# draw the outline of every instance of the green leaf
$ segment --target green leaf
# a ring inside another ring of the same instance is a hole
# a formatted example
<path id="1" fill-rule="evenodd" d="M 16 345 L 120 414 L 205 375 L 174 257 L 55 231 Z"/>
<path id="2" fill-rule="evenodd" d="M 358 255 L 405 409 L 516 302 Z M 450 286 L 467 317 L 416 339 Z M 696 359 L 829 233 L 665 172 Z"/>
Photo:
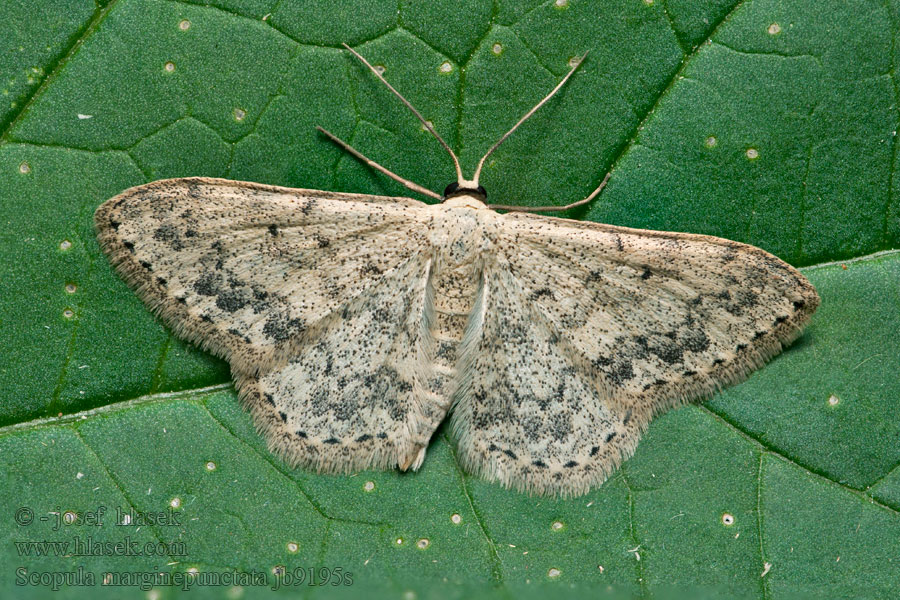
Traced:
<path id="1" fill-rule="evenodd" d="M 900 245 L 896 131 L 898 127 L 898 3 L 741 1 L 491 2 L 311 2 L 307 0 L 218 0 L 208 5 L 167 0 L 114 0 L 100 3 L 41 0 L 4 7 L 0 78 L 0 376 L 0 496 L 6 509 L 0 594 L 42 596 L 48 587 L 29 584 L 28 574 L 82 569 L 98 578 L 90 593 L 120 598 L 125 588 L 101 586 L 103 572 L 259 572 L 272 583 L 275 566 L 340 568 L 353 574 L 353 590 L 382 595 L 537 595 L 549 589 L 663 595 L 670 587 L 701 588 L 720 597 L 779 598 L 828 589 L 831 597 L 891 597 L 900 584 L 896 539 L 900 538 L 900 421 L 897 338 L 900 321 L 900 252 L 849 260 Z M 713 234 L 758 245 L 799 266 L 846 261 L 805 270 L 823 298 L 810 329 L 791 349 L 745 382 L 702 405 L 673 411 L 655 421 L 633 457 L 605 485 L 581 498 L 566 501 L 529 497 L 462 474 L 444 432 L 438 432 L 420 472 L 324 476 L 290 469 L 270 455 L 234 396 L 226 364 L 171 337 L 110 269 L 93 236 L 91 214 L 101 202 L 132 185 L 163 177 L 207 175 L 318 189 L 406 195 L 406 189 L 373 173 L 316 134 L 314 125 L 326 127 L 390 169 L 438 192 L 455 177 L 448 156 L 395 99 L 339 46 L 346 41 L 358 49 L 437 127 L 471 173 L 484 151 L 567 72 L 571 58 L 591 52 L 569 84 L 490 157 L 481 179 L 492 201 L 513 204 L 563 204 L 585 197 L 611 169 L 610 185 L 596 201 L 568 216 L 637 227 Z M 182 543 L 160 556 L 26 556 L 14 542 L 87 540 Z M 72 525 L 53 532 L 53 512 L 107 510 L 164 511 L 177 497 L 179 524 L 130 527 Z M 344 586 L 309 587 L 304 583 L 286 593 L 327 594 Z M 24 527 L 14 520 L 20 507 L 33 509 L 37 521 Z M 244 582 L 245 597 L 262 596 L 264 588 Z M 223 587 L 197 588 L 197 593 L 219 598 Z"/>

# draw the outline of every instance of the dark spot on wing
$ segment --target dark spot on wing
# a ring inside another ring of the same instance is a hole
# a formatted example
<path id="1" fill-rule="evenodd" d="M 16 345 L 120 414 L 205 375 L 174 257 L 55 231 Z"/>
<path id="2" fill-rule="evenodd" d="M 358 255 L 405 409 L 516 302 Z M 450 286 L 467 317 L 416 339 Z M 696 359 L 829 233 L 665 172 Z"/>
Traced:
<path id="1" fill-rule="evenodd" d="M 634 378 L 633 364 L 631 360 L 621 360 L 611 372 L 610 370 L 610 376 L 615 383 L 623 383 Z"/>
<path id="2" fill-rule="evenodd" d="M 275 403 L 273 395 L 269 393 L 264 393 L 263 396 L 265 401 L 269 404 L 274 407 Z"/>
<path id="3" fill-rule="evenodd" d="M 536 460 L 532 462 L 532 465 L 536 466 L 540 468 L 547 468 L 547 465 L 541 460 Z"/>
<path id="4" fill-rule="evenodd" d="M 173 250 L 178 251 L 182 250 L 184 246 L 175 227 L 169 224 L 160 226 L 154 233 L 153 237 L 155 240 L 167 243 Z"/>
<path id="5" fill-rule="evenodd" d="M 269 317 L 263 327 L 263 333 L 271 339 L 278 341 L 284 341 L 304 331 L 305 327 L 301 318 L 290 318 L 284 314 L 276 314 Z"/>
<path id="6" fill-rule="evenodd" d="M 320 234 L 315 236 L 315 238 L 317 242 L 319 248 L 325 248 L 329 246 L 330 245 L 330 241 L 326 238 Z"/>
<path id="7" fill-rule="evenodd" d="M 676 343 L 666 338 L 659 339 L 655 345 L 650 348 L 650 351 L 657 355 L 661 360 L 669 364 L 673 364 L 682 360 L 684 348 L 680 346 Z"/>
<path id="8" fill-rule="evenodd" d="M 573 460 L 571 460 L 564 464 L 565 469 L 566 468 L 572 468 L 578 466 L 577 462 Z"/>
<path id="9" fill-rule="evenodd" d="M 219 270 L 223 269 L 224 265 L 224 259 L 225 251 L 224 246 L 221 240 L 217 240 L 211 244 L 210 248 L 216 251 L 217 257 L 217 261 L 215 267 Z"/>
<path id="10" fill-rule="evenodd" d="M 276 225 L 272 224 L 268 226 L 268 232 L 273 236 L 277 236 L 279 232 L 278 228 Z"/>
<path id="11" fill-rule="evenodd" d="M 439 340 L 435 356 L 439 358 L 444 359 L 447 363 L 452 364 L 456 361 L 456 344 L 443 340 Z"/>
<path id="12" fill-rule="evenodd" d="M 549 427 L 547 433 L 549 434 L 555 439 L 559 441 L 563 441 L 571 435 L 573 430 L 571 420 L 572 414 L 556 413 L 550 416 L 549 421 Z"/>
<path id="13" fill-rule="evenodd" d="M 701 352 L 707 350 L 711 342 L 705 332 L 699 329 L 690 329 L 684 333 L 681 340 L 687 350 L 694 352 Z"/>
<path id="14" fill-rule="evenodd" d="M 590 452 L 590 456 L 593 457 L 597 455 L 599 451 L 599 446 L 596 446 L 592 447 Z"/>
<path id="15" fill-rule="evenodd" d="M 601 356 L 593 360 L 593 364 L 604 372 L 611 383 L 617 384 L 621 384 L 634 378 L 633 364 L 629 357 L 618 357 L 614 358 L 606 356 Z"/>
<path id="16" fill-rule="evenodd" d="M 278 415 L 282 422 L 286 422 L 287 418 L 287 416 L 285 412 L 279 412 Z"/>
<path id="17" fill-rule="evenodd" d="M 723 300 L 730 300 L 725 303 L 725 310 L 736 316 L 742 315 L 747 308 L 751 308 L 758 303 L 758 295 L 753 291 L 745 289 L 738 289 L 731 294 L 727 291 L 721 292 L 718 297 Z"/>
<path id="18" fill-rule="evenodd" d="M 618 434 L 615 432 L 611 432 L 606 436 L 605 441 L 607 443 L 611 442 L 616 436 Z M 593 457 L 593 452 L 592 455 Z"/>
<path id="19" fill-rule="evenodd" d="M 297 430 L 295 433 L 295 435 L 300 438 L 307 438 L 307 436 L 306 432 Z"/>
<path id="20" fill-rule="evenodd" d="M 216 306 L 222 310 L 231 313 L 233 313 L 247 305 L 249 302 L 240 291 L 230 289 L 228 290 L 223 290 L 218 296 L 216 300 Z"/>
<path id="21" fill-rule="evenodd" d="M 517 455 L 513 452 L 512 451 L 507 449 L 508 450 L 504 450 L 503 453 L 512 459 L 517 459 Z"/>
<path id="22" fill-rule="evenodd" d="M 323 441 L 323 443 L 331 445 L 338 444 L 341 442 L 336 438 L 332 437 L 327 439 Z"/>
<path id="23" fill-rule="evenodd" d="M 214 296 L 218 294 L 220 285 L 218 277 L 216 274 L 210 271 L 207 271 L 202 273 L 193 286 L 193 287 L 197 294 L 204 296 Z"/>
<path id="24" fill-rule="evenodd" d="M 365 442 L 373 438 L 372 437 L 372 436 L 368 434 L 364 434 L 360 436 L 354 441 L 359 442 Z"/>
<path id="25" fill-rule="evenodd" d="M 547 297 L 551 300 L 555 300 L 554 294 L 550 289 L 545 287 L 535 291 L 531 294 L 529 299 L 532 301 L 535 301 L 543 297 Z"/>
<path id="26" fill-rule="evenodd" d="M 124 247 L 127 249 L 132 253 L 134 253 L 134 244 L 130 241 L 127 240 L 123 242 Z"/>
<path id="27" fill-rule="evenodd" d="M 641 279 L 646 280 L 650 278 L 652 274 L 651 270 L 649 269 L 650 268 L 645 266 L 641 275 Z"/>

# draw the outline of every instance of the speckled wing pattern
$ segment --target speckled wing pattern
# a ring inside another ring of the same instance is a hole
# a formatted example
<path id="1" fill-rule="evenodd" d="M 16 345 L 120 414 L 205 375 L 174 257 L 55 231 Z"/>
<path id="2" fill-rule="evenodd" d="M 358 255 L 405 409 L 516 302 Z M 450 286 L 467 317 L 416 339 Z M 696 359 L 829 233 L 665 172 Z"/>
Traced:
<path id="1" fill-rule="evenodd" d="M 424 204 L 413 200 L 291 189 L 218 179 L 188 178 L 159 181 L 129 189 L 100 206 L 95 215 L 98 240 L 117 270 L 153 311 L 179 335 L 230 361 L 237 388 L 272 450 L 292 463 L 327 471 L 349 471 L 369 467 L 410 466 L 424 456 L 423 447 L 447 410 L 424 405 L 413 382 L 429 377 L 422 353 L 425 311 L 425 286 L 429 269 Z"/>
<path id="2" fill-rule="evenodd" d="M 520 213 L 499 215 L 492 255 L 485 260 L 482 308 L 485 320 L 480 332 L 471 332 L 466 364 L 469 387 L 454 409 L 452 427 L 460 442 L 459 455 L 464 467 L 505 485 L 541 493 L 575 496 L 602 482 L 634 449 L 653 416 L 675 405 L 708 396 L 720 388 L 742 380 L 797 336 L 820 302 L 812 285 L 796 270 L 760 248 L 709 236 L 647 231 Z"/>
<path id="3" fill-rule="evenodd" d="M 630 454 L 653 417 L 671 406 L 705 397 L 744 378 L 798 336 L 819 303 L 815 290 L 797 270 L 759 248 L 708 236 L 647 231 L 520 213 L 498 214 L 474 199 L 454 198 L 436 206 L 405 199 L 293 189 L 215 179 L 191 178 L 155 182 L 126 191 L 102 205 L 94 216 L 101 245 L 120 274 L 176 333 L 229 360 L 239 394 L 273 450 L 291 463 L 326 472 L 350 472 L 366 468 L 419 468 L 433 432 L 449 412 L 462 467 L 503 485 L 542 494 L 576 496 L 599 484 Z"/>

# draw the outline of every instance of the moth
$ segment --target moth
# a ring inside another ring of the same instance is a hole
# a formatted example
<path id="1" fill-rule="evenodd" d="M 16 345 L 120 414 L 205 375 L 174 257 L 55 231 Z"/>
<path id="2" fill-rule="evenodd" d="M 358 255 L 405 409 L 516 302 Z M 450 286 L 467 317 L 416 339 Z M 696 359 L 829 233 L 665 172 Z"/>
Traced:
<path id="1" fill-rule="evenodd" d="M 100 246 L 120 275 L 175 334 L 229 361 L 237 391 L 271 449 L 290 464 L 322 472 L 345 473 L 369 468 L 415 470 L 422 465 L 430 439 L 448 414 L 460 464 L 468 471 L 508 487 L 544 495 L 576 496 L 600 484 L 631 454 L 654 416 L 676 405 L 703 398 L 748 376 L 798 336 L 820 302 L 815 289 L 799 271 L 760 248 L 710 236 L 642 230 L 540 215 L 592 201 L 610 175 L 584 200 L 562 207 L 521 208 L 488 204 L 478 178 L 487 156 L 568 81 L 578 65 L 483 156 L 472 179 L 464 179 L 457 156 L 431 126 L 363 57 L 344 45 L 402 100 L 451 154 L 458 178 L 440 195 L 393 174 L 320 127 L 321 131 L 361 160 L 416 191 L 442 200 L 436 205 L 405 198 L 298 189 L 212 178 L 165 179 L 129 189 L 99 206 L 94 219 Z"/>

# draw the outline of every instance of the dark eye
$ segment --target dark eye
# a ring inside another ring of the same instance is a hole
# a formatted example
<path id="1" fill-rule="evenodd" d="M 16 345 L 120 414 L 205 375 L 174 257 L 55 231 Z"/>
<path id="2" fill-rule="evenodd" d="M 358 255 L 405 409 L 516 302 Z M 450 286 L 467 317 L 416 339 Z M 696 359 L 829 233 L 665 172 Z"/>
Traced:
<path id="1" fill-rule="evenodd" d="M 479 185 L 477 189 L 477 194 L 478 194 L 483 198 L 481 199 L 486 199 L 487 194 L 485 188 L 480 185 Z"/>
<path id="2" fill-rule="evenodd" d="M 459 185 L 457 182 L 453 182 L 446 187 L 443 194 L 445 198 L 446 198 L 453 194 L 459 190 Z"/>

